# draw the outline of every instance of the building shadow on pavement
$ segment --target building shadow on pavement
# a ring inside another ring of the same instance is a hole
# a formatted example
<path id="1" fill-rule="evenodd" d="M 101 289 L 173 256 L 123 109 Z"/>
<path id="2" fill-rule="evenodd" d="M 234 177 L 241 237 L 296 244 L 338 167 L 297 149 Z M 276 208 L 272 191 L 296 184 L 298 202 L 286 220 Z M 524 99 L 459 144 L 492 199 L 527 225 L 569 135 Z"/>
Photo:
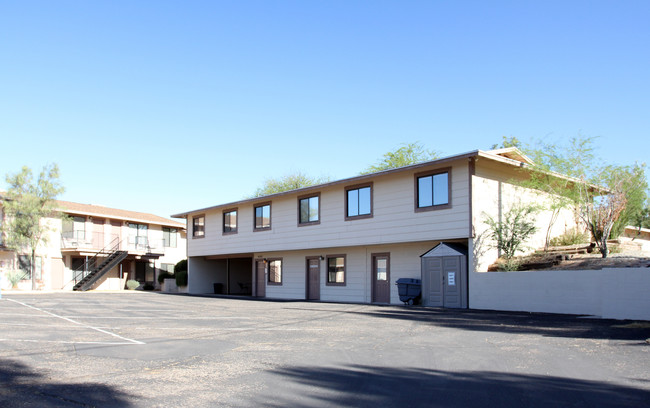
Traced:
<path id="1" fill-rule="evenodd" d="M 466 372 L 449 372 L 426 369 L 392 368 L 351 365 L 341 368 L 295 367 L 272 370 L 273 374 L 281 377 L 282 392 L 287 388 L 290 392 L 279 395 L 268 396 L 266 400 L 257 402 L 258 406 L 275 407 L 319 407 L 326 406 L 349 407 L 439 407 L 444 408 L 461 407 L 465 408 L 480 407 L 586 407 L 633 407 L 638 408 L 650 406 L 650 391 L 612 383 L 546 376 L 513 374 L 486 371 Z M 277 388 L 272 394 L 278 393 Z"/>
<path id="2" fill-rule="evenodd" d="M 385 319 L 394 319 L 417 322 L 433 326 L 453 328 L 464 330 L 519 334 L 533 334 L 550 337 L 619 340 L 627 340 L 638 341 L 639 345 L 648 345 L 645 340 L 650 338 L 650 322 L 640 322 L 585 318 L 584 316 L 517 312 L 505 312 L 474 310 L 410 307 L 389 307 L 372 307 L 371 309 L 338 311 L 343 314 L 360 315 Z M 303 308 L 303 310 L 324 311 L 324 310 Z"/>
<path id="3" fill-rule="evenodd" d="M 107 385 L 95 383 L 62 383 L 54 381 L 39 373 L 35 372 L 27 366 L 17 361 L 0 359 L 0 407 L 36 407 L 40 408 L 81 407 L 128 407 L 132 406 L 129 401 L 130 395 Z"/>

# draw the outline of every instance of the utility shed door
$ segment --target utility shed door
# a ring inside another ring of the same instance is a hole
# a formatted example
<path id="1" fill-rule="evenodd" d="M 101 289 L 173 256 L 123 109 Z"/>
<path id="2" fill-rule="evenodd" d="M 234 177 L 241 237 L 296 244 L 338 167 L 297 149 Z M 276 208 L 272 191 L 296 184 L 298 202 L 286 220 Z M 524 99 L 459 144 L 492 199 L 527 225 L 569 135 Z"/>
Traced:
<path id="1" fill-rule="evenodd" d="M 452 308 L 467 308 L 467 260 L 463 247 L 457 244 L 445 244 L 444 242 L 422 256 L 421 270 L 422 278 L 422 288 L 423 304 L 426 306 L 434 306 Z"/>
<path id="2" fill-rule="evenodd" d="M 423 297 L 427 306 L 443 306 L 442 257 L 431 257 L 422 259 L 422 267 Z"/>

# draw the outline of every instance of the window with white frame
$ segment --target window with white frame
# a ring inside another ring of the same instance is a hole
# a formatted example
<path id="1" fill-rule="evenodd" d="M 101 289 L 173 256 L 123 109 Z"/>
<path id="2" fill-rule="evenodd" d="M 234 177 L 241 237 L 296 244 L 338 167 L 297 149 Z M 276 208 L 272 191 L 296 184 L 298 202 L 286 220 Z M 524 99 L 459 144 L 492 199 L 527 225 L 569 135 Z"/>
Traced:
<path id="1" fill-rule="evenodd" d="M 170 248 L 176 248 L 177 246 L 177 233 L 179 231 L 175 228 L 168 227 L 164 227 L 162 228 L 163 236 L 163 247 Z"/>

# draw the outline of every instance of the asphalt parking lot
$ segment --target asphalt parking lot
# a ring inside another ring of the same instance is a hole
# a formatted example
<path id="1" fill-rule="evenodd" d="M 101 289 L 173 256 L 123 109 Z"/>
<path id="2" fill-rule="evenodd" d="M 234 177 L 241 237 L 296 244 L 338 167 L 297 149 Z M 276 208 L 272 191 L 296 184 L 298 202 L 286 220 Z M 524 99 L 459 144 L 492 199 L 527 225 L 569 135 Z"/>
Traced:
<path id="1" fill-rule="evenodd" d="M 557 407 L 650 407 L 650 323 L 641 322 L 598 320 L 567 316 L 412 308 L 393 306 L 267 301 L 174 295 L 142 292 L 96 293 L 4 294 L 0 302 L 0 406 L 5 407 L 383 407 Z"/>

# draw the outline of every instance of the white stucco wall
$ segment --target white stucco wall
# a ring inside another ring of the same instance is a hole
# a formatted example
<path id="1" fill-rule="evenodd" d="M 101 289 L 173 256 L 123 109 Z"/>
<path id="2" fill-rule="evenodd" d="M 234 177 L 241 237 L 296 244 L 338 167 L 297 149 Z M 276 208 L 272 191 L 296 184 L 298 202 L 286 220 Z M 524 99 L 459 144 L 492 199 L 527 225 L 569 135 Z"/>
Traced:
<path id="1" fill-rule="evenodd" d="M 650 320 L 650 297 L 647 292 L 650 287 L 650 268 L 606 268 L 602 270 L 557 270 L 537 271 L 470 273 L 469 280 L 469 308 L 476 309 L 591 315 L 604 318 Z"/>

